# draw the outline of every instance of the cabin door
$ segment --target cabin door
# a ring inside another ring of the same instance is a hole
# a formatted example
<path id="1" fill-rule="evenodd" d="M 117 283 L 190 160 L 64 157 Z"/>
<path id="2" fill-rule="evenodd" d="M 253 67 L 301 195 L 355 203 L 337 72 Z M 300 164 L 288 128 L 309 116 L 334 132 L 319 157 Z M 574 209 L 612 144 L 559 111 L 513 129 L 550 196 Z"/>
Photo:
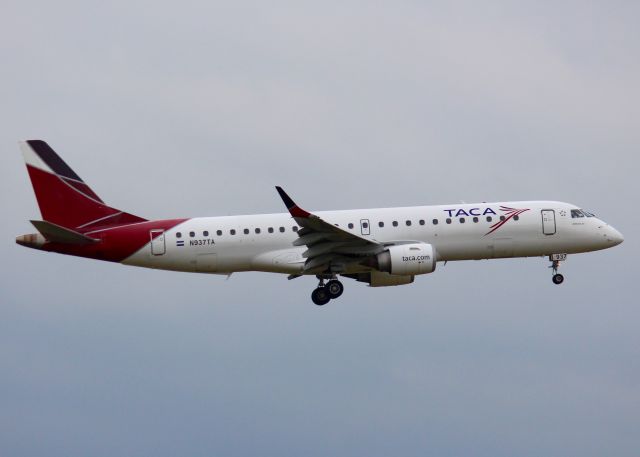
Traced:
<path id="1" fill-rule="evenodd" d="M 556 229 L 555 210 L 541 210 L 542 220 L 542 226 L 543 234 L 548 235 L 552 235 L 556 233 Z"/>
<path id="2" fill-rule="evenodd" d="M 166 250 L 165 239 L 165 233 L 164 229 L 154 229 L 150 231 L 151 245 L 151 254 L 156 256 L 165 254 Z"/>

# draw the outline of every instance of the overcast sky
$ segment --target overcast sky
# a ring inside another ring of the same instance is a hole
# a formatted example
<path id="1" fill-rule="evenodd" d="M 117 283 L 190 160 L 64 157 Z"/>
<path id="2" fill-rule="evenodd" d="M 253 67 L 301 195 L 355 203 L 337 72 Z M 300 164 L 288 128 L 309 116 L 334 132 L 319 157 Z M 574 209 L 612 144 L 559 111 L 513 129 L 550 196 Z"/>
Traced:
<path id="1" fill-rule="evenodd" d="M 0 230 L 0 455 L 15 456 L 328 456 L 637 456 L 640 448 L 640 311 L 636 295 L 640 124 L 640 4 L 636 2 L 275 2 L 29 1 L 4 0 L 0 7 L 0 202 L 4 215 Z M 306 208 L 320 210 L 500 200 L 551 199 L 572 202 L 596 213 L 626 235 L 625 243 L 608 251 L 571 256 L 562 267 L 566 283 L 554 287 L 545 258 L 450 263 L 409 286 L 376 290 L 348 280 L 343 298 L 320 309 L 308 299 L 316 279 L 252 273 L 222 277 L 146 270 L 23 249 L 14 243 L 15 236 L 34 231 L 27 220 L 40 217 L 16 141 L 36 138 L 46 139 L 104 200 L 116 207 L 150 218 L 279 212 L 284 208 L 272 186 L 281 185 Z"/>

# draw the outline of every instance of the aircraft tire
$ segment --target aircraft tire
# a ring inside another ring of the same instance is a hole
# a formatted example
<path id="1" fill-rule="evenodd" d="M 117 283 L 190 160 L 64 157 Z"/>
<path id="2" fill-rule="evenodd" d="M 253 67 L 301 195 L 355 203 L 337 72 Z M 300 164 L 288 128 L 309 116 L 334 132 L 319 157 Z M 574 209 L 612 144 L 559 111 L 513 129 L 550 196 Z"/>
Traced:
<path id="1" fill-rule="evenodd" d="M 564 280 L 564 276 L 561 274 L 554 274 L 552 278 L 553 283 L 557 285 L 562 284 Z"/>
<path id="2" fill-rule="evenodd" d="M 321 306 L 326 304 L 332 299 L 328 291 L 325 287 L 318 287 L 311 293 L 311 298 L 314 304 Z"/>
<path id="3" fill-rule="evenodd" d="M 340 281 L 336 280 L 331 280 L 326 284 L 325 288 L 327 291 L 331 299 L 335 299 L 339 297 L 343 294 L 344 290 L 344 286 L 343 285 Z"/>

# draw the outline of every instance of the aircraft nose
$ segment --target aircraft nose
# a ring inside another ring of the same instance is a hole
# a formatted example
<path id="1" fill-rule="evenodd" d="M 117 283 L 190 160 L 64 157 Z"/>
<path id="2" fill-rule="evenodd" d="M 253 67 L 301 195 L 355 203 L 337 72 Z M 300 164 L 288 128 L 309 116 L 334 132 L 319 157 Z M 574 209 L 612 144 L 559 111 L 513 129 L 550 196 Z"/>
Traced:
<path id="1" fill-rule="evenodd" d="M 607 235 L 608 240 L 614 244 L 615 245 L 621 244 L 624 240 L 624 236 L 617 230 L 614 228 L 609 226 L 608 228 Z"/>

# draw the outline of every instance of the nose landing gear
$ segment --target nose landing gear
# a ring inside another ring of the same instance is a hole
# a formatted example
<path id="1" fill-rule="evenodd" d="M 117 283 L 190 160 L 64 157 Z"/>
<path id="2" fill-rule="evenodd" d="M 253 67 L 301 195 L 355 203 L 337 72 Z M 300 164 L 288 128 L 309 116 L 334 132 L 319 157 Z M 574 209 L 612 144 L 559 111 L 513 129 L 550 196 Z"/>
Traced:
<path id="1" fill-rule="evenodd" d="M 335 299 L 341 296 L 344 291 L 344 287 L 342 283 L 335 278 L 335 276 L 329 276 L 331 279 L 326 285 L 324 284 L 325 276 L 318 276 L 319 282 L 318 287 L 312 292 L 311 297 L 313 303 L 319 306 L 327 304 L 331 299 Z"/>
<path id="2" fill-rule="evenodd" d="M 549 256 L 549 260 L 553 263 L 550 267 L 553 271 L 552 282 L 557 285 L 564 283 L 564 276 L 558 272 L 558 267 L 559 269 L 560 262 L 566 260 L 567 254 L 553 254 Z"/>

